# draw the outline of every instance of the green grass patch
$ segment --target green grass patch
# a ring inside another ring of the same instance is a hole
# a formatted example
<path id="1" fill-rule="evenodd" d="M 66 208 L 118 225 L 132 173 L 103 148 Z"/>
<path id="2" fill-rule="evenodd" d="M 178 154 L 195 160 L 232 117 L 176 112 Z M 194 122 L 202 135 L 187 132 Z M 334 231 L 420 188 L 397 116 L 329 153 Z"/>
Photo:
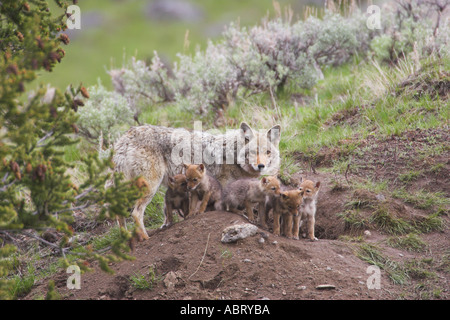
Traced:
<path id="1" fill-rule="evenodd" d="M 404 188 L 397 188 L 392 191 L 392 196 L 395 198 L 401 199 L 407 203 L 408 203 L 419 209 L 430 209 L 434 207 L 444 207 L 450 205 L 450 199 L 442 192 L 433 192 L 427 191 L 422 189 L 414 192 L 408 191 Z"/>
<path id="2" fill-rule="evenodd" d="M 382 255 L 379 248 L 374 245 L 364 243 L 360 245 L 359 244 L 356 254 L 360 259 L 372 265 L 375 265 L 386 272 L 394 284 L 399 284 L 401 285 L 406 283 L 409 277 L 408 275 L 398 263 L 387 258 Z"/>
<path id="3" fill-rule="evenodd" d="M 149 290 L 153 289 L 156 284 L 161 280 L 160 278 L 156 276 L 155 270 L 153 266 L 150 266 L 147 274 L 142 274 L 134 273 L 130 278 L 131 285 L 135 288 L 139 290 Z"/>
<path id="4" fill-rule="evenodd" d="M 390 237 L 387 241 L 388 245 L 392 247 L 397 248 L 403 249 L 409 251 L 417 252 L 421 252 L 425 250 L 426 246 L 426 244 L 418 235 L 414 233 L 411 233 L 404 236 L 394 237 Z"/>
<path id="5" fill-rule="evenodd" d="M 359 210 L 355 209 L 353 210 L 346 210 L 345 212 L 339 213 L 338 212 L 337 217 L 343 220 L 345 224 L 345 229 L 351 231 L 361 231 L 367 229 L 370 225 L 369 220 L 363 217 Z"/>
<path id="6" fill-rule="evenodd" d="M 396 216 L 389 208 L 389 203 L 381 203 L 378 207 L 373 213 L 370 219 L 371 223 L 374 223 L 377 227 L 386 232 L 390 234 L 405 234 L 414 231 L 414 227 L 407 221 L 400 217 L 396 217 Z"/>

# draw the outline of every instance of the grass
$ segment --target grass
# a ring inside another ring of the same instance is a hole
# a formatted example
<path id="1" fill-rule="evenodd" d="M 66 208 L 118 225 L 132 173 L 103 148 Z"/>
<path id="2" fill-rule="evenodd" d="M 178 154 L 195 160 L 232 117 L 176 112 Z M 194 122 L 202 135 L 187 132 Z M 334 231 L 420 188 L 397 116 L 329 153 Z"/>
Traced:
<path id="1" fill-rule="evenodd" d="M 387 242 L 389 246 L 396 248 L 404 249 L 405 250 L 415 252 L 423 252 L 427 246 L 425 242 L 420 238 L 420 236 L 414 233 L 411 233 L 404 236 L 392 237 L 388 238 Z"/>
<path id="2" fill-rule="evenodd" d="M 368 219 L 364 218 L 360 212 L 359 210 L 355 209 L 353 210 L 348 210 L 344 212 L 340 213 L 337 214 L 337 217 L 343 220 L 345 224 L 345 229 L 351 231 L 359 231 L 366 230 L 370 225 Z"/>
<path id="3" fill-rule="evenodd" d="M 360 245 L 359 244 L 356 254 L 360 259 L 370 264 L 371 265 L 375 265 L 386 272 L 394 284 L 405 284 L 409 277 L 405 271 L 400 264 L 383 256 L 379 248 L 374 245 L 364 243 Z"/>
<path id="4" fill-rule="evenodd" d="M 410 170 L 410 171 L 403 173 L 398 176 L 399 180 L 405 183 L 409 183 L 413 181 L 415 181 L 422 175 L 422 171 L 420 170 Z"/>
<path id="5" fill-rule="evenodd" d="M 432 192 L 421 189 L 413 192 L 409 191 L 404 188 L 397 188 L 392 191 L 393 197 L 400 199 L 412 205 L 416 208 L 425 210 L 430 209 L 434 207 L 444 207 L 450 205 L 450 199 L 442 192 Z"/>
<path id="6" fill-rule="evenodd" d="M 389 234 L 404 234 L 413 231 L 414 227 L 410 223 L 404 219 L 396 216 L 390 209 L 388 204 L 381 204 L 373 213 L 371 217 L 371 222 L 375 224 L 379 228 Z"/>
<path id="7" fill-rule="evenodd" d="M 8 277 L 12 281 L 8 284 L 9 288 L 8 293 L 8 297 L 2 297 L 8 299 L 16 299 L 24 296 L 30 292 L 35 283 L 41 280 L 52 276 L 58 271 L 61 265 L 59 261 L 47 263 L 40 267 L 42 259 L 39 253 L 35 253 L 32 249 L 24 254 L 17 254 L 13 256 L 11 262 L 15 267 L 16 273 Z M 24 268 L 20 266 L 25 265 Z"/>
<path id="8" fill-rule="evenodd" d="M 160 278 L 156 276 L 155 270 L 153 266 L 150 266 L 147 274 L 140 274 L 134 273 L 130 278 L 131 285 L 135 288 L 141 290 L 151 290 L 157 283 L 157 282 L 161 280 Z"/>
<path id="9" fill-rule="evenodd" d="M 51 73 L 45 73 L 40 76 L 39 82 L 48 83 L 63 90 L 70 84 L 78 85 L 81 80 L 85 86 L 95 85 L 99 77 L 105 86 L 112 88 L 111 82 L 105 70 L 114 67 L 121 67 L 123 61 L 135 55 L 140 59 L 146 60 L 152 57 L 155 50 L 167 61 L 175 61 L 177 52 L 194 53 L 197 47 L 204 50 L 208 38 L 214 38 L 219 36 L 224 26 L 239 20 L 240 26 L 249 26 L 258 23 L 269 11 L 272 17 L 274 13 L 272 1 L 247 0 L 243 1 L 220 1 L 198 0 L 191 2 L 203 12 L 202 17 L 196 21 L 186 22 L 179 20 L 152 20 L 147 15 L 147 6 L 150 2 L 146 0 L 125 0 L 121 1 L 99 0 L 93 1 L 81 0 L 77 3 L 81 10 L 81 29 L 70 31 L 71 41 L 65 49 L 66 55 L 61 65 L 57 65 Z M 299 12 L 302 2 L 289 0 L 281 0 L 281 6 L 290 5 Z M 62 12 L 49 0 L 50 8 L 55 15 Z M 185 36 L 189 30 L 188 40 L 190 44 L 185 51 Z"/>

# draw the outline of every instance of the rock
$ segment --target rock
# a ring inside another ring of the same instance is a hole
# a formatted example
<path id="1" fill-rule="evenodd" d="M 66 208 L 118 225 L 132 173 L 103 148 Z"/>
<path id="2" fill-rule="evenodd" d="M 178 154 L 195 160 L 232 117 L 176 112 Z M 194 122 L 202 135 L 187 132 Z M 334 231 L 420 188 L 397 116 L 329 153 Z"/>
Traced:
<path id="1" fill-rule="evenodd" d="M 261 244 L 264 244 L 265 242 L 264 238 L 262 237 L 261 237 L 258 242 Z"/>
<path id="2" fill-rule="evenodd" d="M 168 272 L 163 281 L 164 286 L 170 291 L 173 291 L 176 286 L 179 286 L 180 282 L 182 281 L 179 274 L 176 272 L 175 272 L 172 271 Z"/>
<path id="3" fill-rule="evenodd" d="M 295 289 L 300 290 L 306 290 L 306 286 L 299 286 Z"/>
<path id="4" fill-rule="evenodd" d="M 268 239 L 268 235 L 264 232 L 260 232 L 261 237 L 264 239 Z"/>
<path id="5" fill-rule="evenodd" d="M 369 230 L 365 230 L 364 233 L 364 234 L 366 237 L 370 237 L 371 236 L 371 232 Z"/>
<path id="6" fill-rule="evenodd" d="M 222 231 L 222 235 L 221 242 L 224 243 L 230 243 L 235 242 L 241 239 L 244 239 L 250 236 L 252 236 L 256 234 L 258 230 L 257 226 L 256 226 L 252 224 L 246 223 L 244 224 L 239 224 L 230 226 L 226 228 Z"/>

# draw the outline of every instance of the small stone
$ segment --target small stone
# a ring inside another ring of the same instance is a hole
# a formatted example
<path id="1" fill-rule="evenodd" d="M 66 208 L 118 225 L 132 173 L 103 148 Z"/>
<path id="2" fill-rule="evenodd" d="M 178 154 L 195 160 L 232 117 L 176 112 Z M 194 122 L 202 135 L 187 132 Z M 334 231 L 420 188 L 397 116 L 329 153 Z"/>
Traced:
<path id="1" fill-rule="evenodd" d="M 224 243 L 230 243 L 235 242 L 241 239 L 244 239 L 250 236 L 252 236 L 256 234 L 258 230 L 258 227 L 252 224 L 244 223 L 246 224 L 243 224 L 233 225 L 226 228 L 222 231 L 222 237 L 221 242 Z"/>
<path id="2" fill-rule="evenodd" d="M 264 238 L 262 237 L 261 237 L 258 242 L 261 244 L 264 244 L 265 242 Z"/>
<path id="3" fill-rule="evenodd" d="M 300 290 L 306 290 L 306 286 L 299 286 L 295 289 Z"/>
<path id="4" fill-rule="evenodd" d="M 164 279 L 163 283 L 166 288 L 170 291 L 174 290 L 175 286 L 177 282 L 178 274 L 172 271 L 170 271 L 166 276 Z"/>
<path id="5" fill-rule="evenodd" d="M 365 230 L 364 233 L 364 234 L 366 237 L 370 237 L 371 236 L 371 232 L 369 230 Z"/>

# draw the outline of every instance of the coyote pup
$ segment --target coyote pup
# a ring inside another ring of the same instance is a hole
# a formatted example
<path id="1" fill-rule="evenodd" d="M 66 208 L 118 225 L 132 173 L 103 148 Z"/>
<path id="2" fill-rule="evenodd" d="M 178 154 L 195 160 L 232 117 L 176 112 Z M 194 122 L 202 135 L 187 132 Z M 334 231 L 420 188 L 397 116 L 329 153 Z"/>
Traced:
<path id="1" fill-rule="evenodd" d="M 187 187 L 191 197 L 189 204 L 189 215 L 193 215 L 205 212 L 208 206 L 213 206 L 215 210 L 221 210 L 222 206 L 221 202 L 222 194 L 222 188 L 217 179 L 207 173 L 204 165 L 202 164 L 197 165 L 193 164 L 189 165 L 185 164 L 186 171 Z M 201 201 L 200 209 L 197 211 L 198 200 Z"/>
<path id="2" fill-rule="evenodd" d="M 185 174 L 178 174 L 168 178 L 168 187 L 165 196 L 165 205 L 164 209 L 165 219 L 164 223 L 161 228 L 170 226 L 173 222 L 173 210 L 181 211 L 183 217 L 186 218 L 189 212 L 189 195 L 187 189 L 187 180 Z"/>
<path id="3" fill-rule="evenodd" d="M 318 240 L 315 236 L 314 232 L 315 224 L 316 205 L 319 191 L 320 189 L 320 181 L 314 184 L 314 182 L 310 180 L 304 180 L 301 184 L 299 189 L 303 197 L 303 202 L 300 208 L 300 214 L 297 220 L 297 224 L 294 223 L 294 230 L 297 234 L 296 239 L 298 239 L 298 233 L 304 221 L 307 220 L 308 224 L 308 238 L 312 241 Z M 302 237 L 306 237 L 305 232 Z"/>
<path id="4" fill-rule="evenodd" d="M 282 216 L 283 222 L 283 227 L 284 235 L 289 238 L 292 238 L 293 222 L 293 218 L 298 214 L 302 201 L 301 190 L 290 190 L 288 191 L 281 192 L 280 196 L 274 198 L 273 209 L 273 231 L 274 235 L 279 236 L 280 234 L 280 219 Z"/>
<path id="5" fill-rule="evenodd" d="M 262 226 L 266 226 L 265 220 L 265 204 L 267 196 L 278 195 L 280 192 L 280 183 L 276 176 L 267 176 L 269 177 L 264 177 L 260 180 L 256 178 L 252 179 L 239 179 L 227 185 L 224 190 L 223 202 L 223 206 L 225 210 L 237 213 L 239 212 L 239 208 L 245 208 L 247 213 L 248 218 L 250 221 L 254 221 L 253 207 L 253 203 L 259 203 L 258 211 L 259 221 Z"/>

